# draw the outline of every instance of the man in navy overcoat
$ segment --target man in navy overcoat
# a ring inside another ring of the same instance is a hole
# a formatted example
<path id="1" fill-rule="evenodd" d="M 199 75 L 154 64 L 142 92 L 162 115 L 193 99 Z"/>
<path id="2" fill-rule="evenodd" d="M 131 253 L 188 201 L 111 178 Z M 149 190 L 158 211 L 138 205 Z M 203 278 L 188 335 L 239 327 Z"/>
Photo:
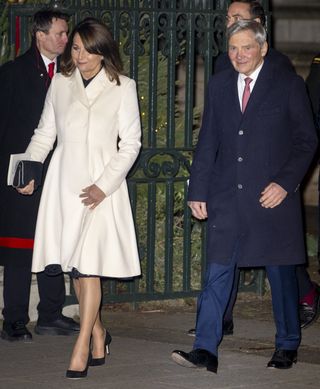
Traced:
<path id="1" fill-rule="evenodd" d="M 176 350 L 172 353 L 173 360 L 179 364 L 188 367 L 206 367 L 208 371 L 217 372 L 218 360 L 218 346 L 222 338 L 222 328 L 223 316 L 230 296 L 236 267 L 265 266 L 271 289 L 276 328 L 275 351 L 267 367 L 289 369 L 297 359 L 297 350 L 300 343 L 300 331 L 298 315 L 298 293 L 294 267 L 305 262 L 305 253 L 299 187 L 316 150 L 317 139 L 310 107 L 303 80 L 293 72 L 274 66 L 271 61 L 263 61 L 268 49 L 265 30 L 261 24 L 251 20 L 241 20 L 228 29 L 228 53 L 234 69 L 225 70 L 213 76 L 209 82 L 199 139 L 191 171 L 188 199 L 193 216 L 201 220 L 208 218 L 207 258 L 208 262 L 205 285 L 198 302 L 195 344 L 191 352 Z"/>

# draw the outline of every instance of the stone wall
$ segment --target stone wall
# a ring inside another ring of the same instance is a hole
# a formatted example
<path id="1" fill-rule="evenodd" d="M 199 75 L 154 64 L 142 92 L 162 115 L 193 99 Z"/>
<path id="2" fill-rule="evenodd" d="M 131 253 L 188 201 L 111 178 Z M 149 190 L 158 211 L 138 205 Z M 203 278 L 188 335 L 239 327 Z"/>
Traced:
<path id="1" fill-rule="evenodd" d="M 273 35 L 274 46 L 278 49 L 288 54 L 297 68 L 300 74 L 305 77 L 307 75 L 310 63 L 314 55 L 320 52 L 320 0 L 272 0 L 272 13 Z"/>
<path id="2" fill-rule="evenodd" d="M 274 47 L 288 55 L 295 67 L 298 73 L 305 79 L 309 72 L 311 62 L 314 56 L 320 52 L 320 0 L 272 0 L 272 21 L 273 41 Z M 305 188 L 304 195 L 305 205 L 318 206 L 318 186 L 319 166 L 315 164 L 310 174 Z"/>

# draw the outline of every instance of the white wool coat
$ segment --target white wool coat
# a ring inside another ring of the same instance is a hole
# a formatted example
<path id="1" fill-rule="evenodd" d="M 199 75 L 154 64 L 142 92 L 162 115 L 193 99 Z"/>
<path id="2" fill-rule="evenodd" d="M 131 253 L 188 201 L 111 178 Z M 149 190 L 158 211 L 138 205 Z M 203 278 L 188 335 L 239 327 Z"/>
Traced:
<path id="1" fill-rule="evenodd" d="M 53 79 L 47 95 L 43 112 L 38 126 L 26 151 L 34 160 L 43 162 L 57 139 L 57 144 L 52 157 L 45 181 L 39 209 L 36 229 L 32 268 L 32 272 L 41 272 L 49 264 L 61 264 L 63 272 L 68 272 L 74 268 L 85 274 L 124 278 L 140 275 L 140 268 L 135 231 L 126 182 L 126 176 L 137 157 L 140 149 L 141 128 L 135 81 L 120 75 L 121 86 L 110 81 L 103 68 L 85 89 L 79 72 L 77 68 L 70 78 L 57 73 Z M 95 183 L 107 196 L 93 211 L 83 205 L 79 196 L 82 190 Z"/>

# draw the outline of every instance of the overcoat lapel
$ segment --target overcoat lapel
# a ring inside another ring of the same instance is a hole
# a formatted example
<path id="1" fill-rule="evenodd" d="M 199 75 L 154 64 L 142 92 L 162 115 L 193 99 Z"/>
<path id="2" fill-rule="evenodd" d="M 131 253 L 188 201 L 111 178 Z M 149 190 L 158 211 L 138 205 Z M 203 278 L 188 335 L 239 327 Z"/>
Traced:
<path id="1" fill-rule="evenodd" d="M 72 94 L 73 98 L 80 101 L 85 107 L 89 108 L 89 103 L 84 86 L 80 72 L 76 69 L 70 78 Z"/>
<path id="2" fill-rule="evenodd" d="M 85 90 L 86 90 L 87 98 L 89 102 L 89 105 L 92 106 L 99 97 L 106 89 L 107 85 L 111 83 L 110 82 L 107 76 L 104 68 L 102 68 L 100 72 L 97 75 L 87 87 Z"/>
<path id="3" fill-rule="evenodd" d="M 85 89 L 81 75 L 77 68 L 70 79 L 72 86 L 71 85 L 73 96 L 82 103 L 85 107 L 89 108 L 93 105 L 100 95 L 105 89 L 109 81 L 103 68 Z"/>
<path id="4" fill-rule="evenodd" d="M 240 105 L 239 101 L 238 92 L 237 86 L 238 72 L 233 71 L 230 76 L 226 83 L 224 93 L 224 97 L 225 95 L 227 100 L 228 100 L 226 104 L 220 106 L 224 106 L 228 108 L 228 113 L 227 117 L 235 123 L 235 124 L 242 120 L 242 114 Z"/>

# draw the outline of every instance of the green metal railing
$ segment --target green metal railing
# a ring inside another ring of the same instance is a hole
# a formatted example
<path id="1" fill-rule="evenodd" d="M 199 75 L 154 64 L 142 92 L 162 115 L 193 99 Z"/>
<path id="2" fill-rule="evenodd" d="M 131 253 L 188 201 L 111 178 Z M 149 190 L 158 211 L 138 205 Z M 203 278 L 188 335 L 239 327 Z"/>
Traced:
<path id="1" fill-rule="evenodd" d="M 87 0 L 67 0 L 60 3 L 71 16 L 70 27 L 87 16 L 100 17 L 111 29 L 115 38 L 119 43 L 127 74 L 137 81 L 143 131 L 143 145 L 141 153 L 128 178 L 131 203 L 136 224 L 142 270 L 142 276 L 134 280 L 125 281 L 109 280 L 104 281 L 104 302 L 120 301 L 128 302 L 196 296 L 201 288 L 205 266 L 205 223 L 193 220 L 186 202 L 187 183 L 192 156 L 198 133 L 205 86 L 212 72 L 214 61 L 225 46 L 225 15 L 228 1 L 184 0 Z M 14 50 L 17 41 L 20 46 L 19 53 L 25 52 L 31 42 L 28 27 L 35 11 L 44 5 L 23 4 L 9 6 L 9 43 Z M 264 278 L 262 271 L 252 271 L 242 275 L 241 289 L 253 290 L 261 294 L 263 290 Z M 268 1 L 264 1 L 265 9 L 269 12 Z"/>

